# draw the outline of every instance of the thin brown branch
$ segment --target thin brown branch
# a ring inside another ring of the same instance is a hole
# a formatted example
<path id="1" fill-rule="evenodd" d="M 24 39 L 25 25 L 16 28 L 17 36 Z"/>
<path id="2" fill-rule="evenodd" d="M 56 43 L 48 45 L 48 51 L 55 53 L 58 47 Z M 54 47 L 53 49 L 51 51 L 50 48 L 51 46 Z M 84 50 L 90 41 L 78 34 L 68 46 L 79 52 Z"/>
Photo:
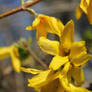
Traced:
<path id="1" fill-rule="evenodd" d="M 2 14 L 0 14 L 0 19 L 11 15 L 21 11 L 27 11 L 25 9 L 36 4 L 42 0 L 31 0 L 27 2 L 17 8 L 11 10 Z"/>
<path id="2" fill-rule="evenodd" d="M 36 53 L 32 53 L 34 52 L 30 49 L 27 49 L 29 53 L 40 65 L 46 69 L 48 69 L 48 66 L 43 62 L 45 61 L 43 61 L 38 57 L 34 54 Z"/>
<path id="3" fill-rule="evenodd" d="M 27 50 L 30 55 L 41 65 L 44 69 L 48 69 L 48 66 L 43 62 L 45 61 L 43 61 L 38 57 L 36 55 L 29 47 L 28 49 L 28 46 L 26 42 L 24 42 L 22 43 Z"/>

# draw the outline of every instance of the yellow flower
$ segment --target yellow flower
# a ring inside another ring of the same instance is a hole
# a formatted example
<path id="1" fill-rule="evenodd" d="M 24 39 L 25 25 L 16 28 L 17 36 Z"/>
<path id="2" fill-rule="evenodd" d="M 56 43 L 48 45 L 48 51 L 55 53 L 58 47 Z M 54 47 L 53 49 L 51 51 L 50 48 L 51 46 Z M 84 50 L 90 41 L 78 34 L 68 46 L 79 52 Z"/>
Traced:
<path id="1" fill-rule="evenodd" d="M 80 4 L 76 10 L 76 14 L 75 14 L 77 19 L 81 19 L 80 18 L 83 12 L 86 14 L 91 25 L 92 23 L 92 11 L 91 13 L 92 5 L 92 0 L 81 0 Z"/>
<path id="2" fill-rule="evenodd" d="M 54 17 L 47 16 L 45 15 L 39 14 L 35 19 L 33 22 L 32 26 L 30 26 L 26 27 L 26 30 L 35 30 L 36 28 L 37 33 L 36 31 L 37 40 L 42 36 L 46 37 L 48 33 L 53 33 L 59 35 L 57 36 L 61 36 L 62 29 L 64 28 L 63 24 L 61 23 L 59 19 L 57 19 Z"/>
<path id="3" fill-rule="evenodd" d="M 19 57 L 18 49 L 13 45 L 10 46 L 6 47 L 4 47 L 0 48 L 0 58 L 1 60 L 6 58 L 10 56 L 12 60 L 12 65 L 14 69 L 16 72 L 20 72 L 20 67 L 21 65 Z"/>
<path id="4" fill-rule="evenodd" d="M 35 75 L 32 79 L 28 79 L 29 83 L 28 86 L 31 87 L 36 88 L 34 89 L 38 92 L 92 92 L 86 89 L 82 88 L 81 88 L 72 84 L 69 80 L 67 76 L 67 73 L 70 67 L 70 63 L 68 62 L 67 62 L 64 67 L 63 69 L 62 67 L 62 69 L 58 71 L 53 71 L 50 67 L 49 69 L 44 71 L 40 70 L 38 70 L 31 68 L 26 69 L 26 68 L 21 67 L 21 70 L 28 73 L 36 74 L 36 77 Z M 77 74 L 77 77 L 75 74 L 74 76 L 79 78 L 80 76 L 81 78 L 82 74 L 80 75 Z"/>
<path id="5" fill-rule="evenodd" d="M 61 75 L 63 77 L 66 72 L 67 74 L 67 71 L 69 67 L 70 63 L 67 63 L 65 67 L 61 70 L 56 72 L 54 71 L 50 68 L 47 70 L 41 71 L 43 70 L 38 70 L 31 68 L 26 69 L 26 68 L 21 67 L 21 70 L 28 73 L 36 74 L 36 76 L 35 76 L 31 79 L 28 80 L 29 82 L 28 86 L 31 87 L 35 88 L 36 91 L 41 92 L 64 92 L 63 88 L 60 82 L 59 75 L 61 79 Z"/>
<path id="6" fill-rule="evenodd" d="M 66 65 L 68 61 L 69 63 L 70 61 L 70 64 L 68 72 L 70 75 L 70 77 L 68 78 L 73 78 L 74 79 L 76 83 L 72 83 L 78 85 L 82 85 L 84 83 L 84 79 L 83 70 L 79 67 L 85 64 L 91 57 L 92 59 L 92 55 L 87 54 L 87 51 L 85 47 L 85 42 L 83 41 L 78 42 L 74 42 L 74 24 L 72 20 L 70 21 L 65 25 L 64 29 L 60 38 L 60 42 L 56 41 L 52 41 L 47 39 L 48 38 L 42 37 L 41 36 L 38 42 L 41 49 L 48 54 L 55 55 L 50 64 L 49 67 L 50 68 L 54 70 L 57 70 L 61 68 L 61 67 Z M 70 80 L 72 79 L 68 79 Z M 78 76 L 79 75 L 81 76 Z"/>

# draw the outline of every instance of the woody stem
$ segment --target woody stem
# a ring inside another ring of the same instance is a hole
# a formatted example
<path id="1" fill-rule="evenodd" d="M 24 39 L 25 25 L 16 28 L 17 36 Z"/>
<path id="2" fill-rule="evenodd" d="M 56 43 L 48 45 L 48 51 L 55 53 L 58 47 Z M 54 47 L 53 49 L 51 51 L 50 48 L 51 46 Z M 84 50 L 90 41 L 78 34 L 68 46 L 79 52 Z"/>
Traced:
<path id="1" fill-rule="evenodd" d="M 1 19 L 5 17 L 9 16 L 21 11 L 29 11 L 25 9 L 36 4 L 42 0 L 33 0 L 29 1 L 18 7 L 9 11 L 2 14 L 0 14 L 0 19 Z"/>

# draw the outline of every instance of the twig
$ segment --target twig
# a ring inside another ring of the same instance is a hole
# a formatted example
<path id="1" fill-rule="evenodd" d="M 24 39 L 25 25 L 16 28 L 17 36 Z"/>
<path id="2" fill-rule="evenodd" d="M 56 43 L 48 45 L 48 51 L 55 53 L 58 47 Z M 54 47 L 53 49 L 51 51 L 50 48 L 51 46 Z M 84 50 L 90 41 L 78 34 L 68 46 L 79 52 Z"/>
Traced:
<path id="1" fill-rule="evenodd" d="M 37 57 L 33 51 L 29 48 L 28 47 L 26 43 L 27 42 L 23 42 L 24 47 L 25 47 L 30 55 L 40 64 L 42 64 L 40 65 L 46 69 L 48 69 L 48 66 L 43 62 L 45 61 L 43 61 L 38 57 Z"/>
<path id="2" fill-rule="evenodd" d="M 21 11 L 26 11 L 26 7 L 27 8 L 36 4 L 42 0 L 31 0 L 27 2 L 17 8 L 11 10 L 2 14 L 0 14 L 0 19 L 11 15 Z"/>
<path id="3" fill-rule="evenodd" d="M 43 62 L 45 61 L 43 61 L 34 54 L 36 53 L 32 53 L 34 52 L 30 49 L 27 49 L 27 50 L 32 57 L 33 55 L 33 57 L 37 62 L 41 64 L 41 66 L 42 66 L 46 69 L 48 69 L 47 65 Z"/>

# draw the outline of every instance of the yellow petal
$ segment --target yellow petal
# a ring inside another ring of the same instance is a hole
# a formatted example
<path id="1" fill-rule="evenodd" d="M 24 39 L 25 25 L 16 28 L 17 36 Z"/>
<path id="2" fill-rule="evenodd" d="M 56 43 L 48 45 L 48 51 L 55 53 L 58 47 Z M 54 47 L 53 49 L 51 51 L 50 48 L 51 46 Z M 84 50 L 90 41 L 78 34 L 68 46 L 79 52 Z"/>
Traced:
<path id="1" fill-rule="evenodd" d="M 58 55 L 59 53 L 59 42 L 57 41 L 53 41 L 49 40 L 44 37 L 40 37 L 39 41 L 38 42 L 38 43 L 40 47 L 45 53 L 53 55 Z"/>
<path id="2" fill-rule="evenodd" d="M 77 42 L 74 42 L 72 45 L 70 53 L 70 58 L 73 58 L 80 54 L 82 52 L 86 52 L 85 41 L 81 41 Z"/>
<path id="3" fill-rule="evenodd" d="M 61 72 L 62 73 L 60 74 L 65 76 L 68 72 L 70 68 L 70 62 L 67 62 L 64 66 L 64 67 Z"/>
<path id="4" fill-rule="evenodd" d="M 88 60 L 92 58 L 92 55 L 87 54 L 87 52 L 85 46 L 85 42 L 83 41 L 79 41 L 81 42 L 74 42 L 72 45 L 70 53 L 70 59 L 72 63 L 76 66 L 79 66 L 85 64 Z"/>
<path id="5" fill-rule="evenodd" d="M 92 55 L 87 54 L 85 51 L 83 52 L 82 52 L 78 55 L 75 57 L 71 59 L 72 64 L 75 66 L 80 66 L 85 64 L 88 60 L 92 58 Z"/>
<path id="6" fill-rule="evenodd" d="M 64 29 L 64 26 L 61 20 L 59 19 L 57 19 L 57 23 L 58 27 L 61 32 L 61 35 L 59 36 L 61 36 Z"/>
<path id="7" fill-rule="evenodd" d="M 38 15 L 35 19 L 32 24 L 33 28 L 35 28 L 39 25 L 41 18 L 40 20 L 40 15 Z"/>
<path id="8" fill-rule="evenodd" d="M 60 20 L 54 17 L 52 17 L 44 15 L 40 15 L 40 23 L 41 24 L 37 25 L 41 27 L 39 28 L 43 27 L 43 31 L 50 33 L 57 34 L 59 36 L 61 36 L 61 33 L 64 27 L 64 26 Z"/>
<path id="9" fill-rule="evenodd" d="M 59 71 L 54 74 L 53 79 L 55 79 L 60 78 L 60 79 L 64 77 L 68 72 L 70 68 L 70 62 L 66 62 L 68 63 L 64 64 L 64 67 Z"/>
<path id="10" fill-rule="evenodd" d="M 47 37 L 47 29 L 48 31 L 47 27 L 43 21 L 43 24 L 40 23 L 37 27 L 36 30 L 37 30 L 36 35 L 37 40 L 39 40 L 40 37 Z"/>
<path id="11" fill-rule="evenodd" d="M 26 30 L 30 31 L 31 30 L 37 29 L 35 28 L 39 25 L 40 21 L 40 17 L 38 15 L 33 22 L 32 25 L 33 26 L 28 26 L 27 25 Z"/>
<path id="12" fill-rule="evenodd" d="M 87 0 L 81 0 L 80 7 L 84 12 L 85 13 L 87 14 L 88 3 Z"/>
<path id="13" fill-rule="evenodd" d="M 76 10 L 76 11 L 75 15 L 77 20 L 81 18 L 79 17 L 81 17 L 83 12 L 81 8 L 80 7 L 79 5 Z"/>
<path id="14" fill-rule="evenodd" d="M 9 48 L 7 47 L 4 47 L 0 48 L 0 60 L 8 57 L 9 55 L 10 57 Z"/>
<path id="15" fill-rule="evenodd" d="M 64 77 L 60 79 L 61 85 L 62 85 L 64 90 L 66 91 L 64 92 L 92 92 L 84 88 L 77 87 L 70 83 L 69 82 L 67 78 L 67 76 Z"/>
<path id="16" fill-rule="evenodd" d="M 63 78 L 61 77 L 63 76 L 59 77 L 60 82 L 62 86 L 65 91 L 66 92 L 72 92 L 70 86 L 69 88 L 69 84 L 66 74 Z M 76 92 L 75 90 L 74 92 Z"/>
<path id="17" fill-rule="evenodd" d="M 20 67 L 21 71 L 34 74 L 38 74 L 42 71 L 40 70 L 39 70 L 32 68 L 27 68 L 21 67 L 21 69 Z"/>
<path id="18" fill-rule="evenodd" d="M 91 0 L 86 0 L 88 6 L 90 4 Z"/>
<path id="19" fill-rule="evenodd" d="M 92 0 L 90 0 L 90 2 L 89 6 L 87 10 L 88 14 L 87 12 L 88 19 L 91 25 L 92 23 Z"/>
<path id="20" fill-rule="evenodd" d="M 74 79 L 74 83 L 78 86 L 81 86 L 84 82 L 85 79 L 84 76 L 83 70 L 79 67 L 74 67 L 76 68 L 72 68 L 68 73 L 69 76 L 72 83 L 72 77 Z"/>
<path id="21" fill-rule="evenodd" d="M 48 32 L 56 34 L 60 37 L 61 35 L 62 30 L 63 32 L 64 27 L 63 23 L 58 19 L 54 17 L 48 17 L 47 20 L 49 28 Z"/>
<path id="22" fill-rule="evenodd" d="M 33 27 L 32 26 L 28 26 L 27 25 L 26 30 L 30 31 L 28 30 L 33 30 Z"/>
<path id="23" fill-rule="evenodd" d="M 71 19 L 65 26 L 63 33 L 61 37 L 61 43 L 63 47 L 63 49 L 64 47 L 66 51 L 70 49 L 72 44 L 74 40 L 74 23 Z"/>
<path id="24" fill-rule="evenodd" d="M 77 87 L 71 84 L 70 85 L 71 91 L 68 92 L 92 92 L 92 91 L 90 91 L 84 88 Z"/>
<path id="25" fill-rule="evenodd" d="M 70 68 L 70 62 L 66 62 L 68 63 L 64 64 L 63 68 L 55 73 L 53 73 L 55 74 L 51 76 L 51 80 L 54 80 L 59 78 L 63 78 L 68 72 Z"/>
<path id="26" fill-rule="evenodd" d="M 49 68 L 54 69 L 52 70 L 57 70 L 58 69 L 67 62 L 68 62 L 68 57 L 55 56 L 52 60 L 49 66 Z"/>
<path id="27" fill-rule="evenodd" d="M 51 70 L 47 70 L 42 72 L 41 72 L 37 75 L 31 79 L 28 80 L 29 82 L 28 86 L 30 87 L 39 88 L 39 87 L 44 85 L 48 83 L 48 79 L 47 81 L 49 75 L 51 74 Z"/>
<path id="28" fill-rule="evenodd" d="M 11 47 L 10 53 L 12 61 L 12 63 L 13 67 L 16 72 L 20 72 L 21 62 L 18 56 L 18 49 L 14 47 Z"/>

